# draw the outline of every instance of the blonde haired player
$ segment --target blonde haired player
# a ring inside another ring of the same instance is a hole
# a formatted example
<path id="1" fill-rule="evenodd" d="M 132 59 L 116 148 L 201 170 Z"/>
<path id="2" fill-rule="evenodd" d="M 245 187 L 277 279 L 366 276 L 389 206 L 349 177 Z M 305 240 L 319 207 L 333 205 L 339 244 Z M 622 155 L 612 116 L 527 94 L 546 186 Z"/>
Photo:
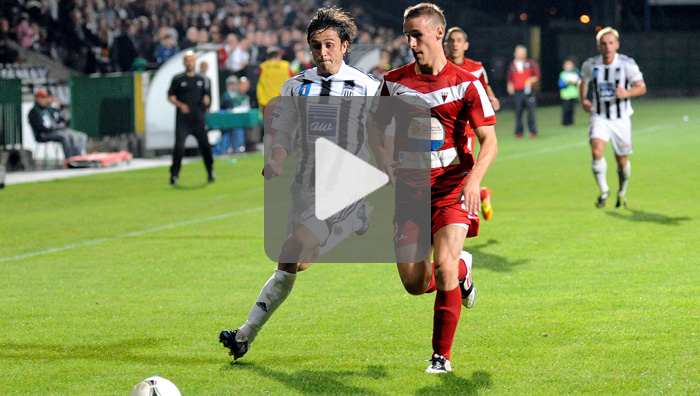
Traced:
<path id="1" fill-rule="evenodd" d="M 630 57 L 618 53 L 619 45 L 619 33 L 611 27 L 606 27 L 598 32 L 596 36 L 597 48 L 601 55 L 587 59 L 582 66 L 582 83 L 579 89 L 580 99 L 584 110 L 590 114 L 589 138 L 592 156 L 592 170 L 601 194 L 594 204 L 599 208 L 603 208 L 610 193 L 606 178 L 607 164 L 604 157 L 606 142 L 611 141 L 615 153 L 619 183 L 616 207 L 626 206 L 626 192 L 631 173 L 631 166 L 628 157 L 632 153 L 631 132 L 631 121 L 630 117 L 633 113 L 630 98 L 646 94 L 646 88 L 641 71 L 635 61 Z M 591 100 L 587 99 L 590 92 Z"/>
<path id="2" fill-rule="evenodd" d="M 442 10 L 432 3 L 422 3 L 405 9 L 403 30 L 416 62 L 385 73 L 381 91 L 382 96 L 410 95 L 422 98 L 430 107 L 431 123 L 438 132 L 430 135 L 431 181 L 430 203 L 432 216 L 430 227 L 434 261 L 434 269 L 428 257 L 419 262 L 398 262 L 397 267 L 404 288 L 411 294 L 418 295 L 436 290 L 434 309 L 431 363 L 425 372 L 437 374 L 451 372 L 450 353 L 463 305 L 472 305 L 476 293 L 470 282 L 471 254 L 462 251 L 464 239 L 478 235 L 480 199 L 480 184 L 497 151 L 494 110 L 482 84 L 475 76 L 448 62 L 442 48 L 446 24 Z M 410 176 L 414 171 L 397 160 L 410 154 L 410 137 L 397 133 L 408 129 L 408 121 L 383 110 L 381 102 L 375 113 L 369 136 L 380 169 L 384 170 L 395 183 L 397 194 L 397 206 L 408 206 L 422 195 Z M 427 231 L 420 228 L 418 218 L 421 207 L 395 218 L 396 226 L 395 248 L 398 256 L 401 249 L 410 249 L 412 240 L 415 246 L 419 234 Z M 389 156 L 383 144 L 385 129 L 393 119 L 397 123 L 393 157 Z M 474 159 L 473 142 L 478 139 L 480 146 L 478 157 Z"/>

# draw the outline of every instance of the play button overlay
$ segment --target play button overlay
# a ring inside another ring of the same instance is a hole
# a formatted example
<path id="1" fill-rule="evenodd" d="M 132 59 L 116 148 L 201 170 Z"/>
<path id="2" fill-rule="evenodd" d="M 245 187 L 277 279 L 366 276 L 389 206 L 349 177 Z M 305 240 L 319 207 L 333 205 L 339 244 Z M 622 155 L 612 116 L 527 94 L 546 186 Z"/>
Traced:
<path id="1" fill-rule="evenodd" d="M 388 183 L 389 179 L 386 174 L 325 138 L 318 138 L 315 143 L 316 156 L 315 161 L 316 170 L 315 175 L 315 214 L 318 219 L 324 221 L 360 200 Z"/>
<path id="2" fill-rule="evenodd" d="M 430 106 L 416 106 L 416 97 L 349 96 L 319 97 L 306 96 L 276 97 L 264 109 L 263 158 L 260 164 L 265 177 L 257 176 L 264 187 L 264 249 L 268 259 L 278 263 L 380 263 L 417 262 L 426 258 L 430 251 L 431 236 L 430 145 Z M 250 212 L 236 219 L 236 229 L 254 252 L 257 247 L 261 225 L 255 221 L 259 214 Z M 376 167 L 375 148 L 369 143 L 386 145 L 384 151 L 394 162 L 395 181 L 404 180 L 404 184 L 389 185 L 389 176 Z M 255 185 L 241 185 L 237 197 L 242 203 L 255 200 Z M 383 116 L 387 126 L 378 136 L 372 118 L 375 113 Z M 241 254 L 241 260 L 268 265 L 246 251 Z M 346 85 L 345 93 L 353 93 L 352 85 Z M 303 87 L 292 93 L 309 93 Z"/>

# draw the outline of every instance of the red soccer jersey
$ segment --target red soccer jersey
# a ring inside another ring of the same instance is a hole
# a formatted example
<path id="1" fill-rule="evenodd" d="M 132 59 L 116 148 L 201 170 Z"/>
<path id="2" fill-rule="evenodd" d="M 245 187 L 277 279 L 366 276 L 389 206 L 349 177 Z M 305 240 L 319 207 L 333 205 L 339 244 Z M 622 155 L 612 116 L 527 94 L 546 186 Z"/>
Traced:
<path id="1" fill-rule="evenodd" d="M 444 206 L 454 203 L 460 193 L 462 184 L 474 164 L 473 151 L 475 136 L 468 123 L 474 128 L 496 124 L 496 116 L 483 86 L 475 76 L 448 62 L 438 75 L 415 74 L 415 62 L 385 73 L 381 92 L 381 96 L 394 96 L 401 95 L 418 96 L 430 106 L 431 124 L 430 131 L 417 131 L 421 134 L 425 132 L 425 136 L 410 136 L 418 132 L 407 123 L 411 121 L 402 118 L 396 119 L 396 130 L 394 159 L 399 160 L 403 153 L 408 154 L 415 151 L 411 140 L 422 139 L 430 139 L 431 149 L 431 196 L 432 206 Z M 410 185 L 411 169 L 405 169 L 400 166 L 395 172 L 397 179 Z M 374 116 L 380 124 L 389 124 L 391 115 L 378 110 Z"/>
<path id="2" fill-rule="evenodd" d="M 488 87 L 488 78 L 484 67 L 482 63 L 477 61 L 472 60 L 465 57 L 463 63 L 455 65 L 477 77 L 484 87 Z"/>

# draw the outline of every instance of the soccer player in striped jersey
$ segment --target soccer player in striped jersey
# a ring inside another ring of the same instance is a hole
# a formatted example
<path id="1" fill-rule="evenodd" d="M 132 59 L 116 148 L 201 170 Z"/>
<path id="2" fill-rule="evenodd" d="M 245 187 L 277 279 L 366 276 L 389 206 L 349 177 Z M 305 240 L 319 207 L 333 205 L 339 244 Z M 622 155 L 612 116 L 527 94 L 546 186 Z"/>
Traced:
<path id="1" fill-rule="evenodd" d="M 447 61 L 442 46 L 446 24 L 442 10 L 432 3 L 422 3 L 405 9 L 403 29 L 416 62 L 385 73 L 381 96 L 418 96 L 430 107 L 430 133 L 426 135 L 420 127 L 414 131 L 407 124 L 412 121 L 395 116 L 396 128 L 393 158 L 389 157 L 383 145 L 384 139 L 383 132 L 393 116 L 384 110 L 381 103 L 375 112 L 370 132 L 370 144 L 374 151 L 378 166 L 395 181 L 397 206 L 409 205 L 422 194 L 415 182 L 416 171 L 408 161 L 398 161 L 411 157 L 411 141 L 423 139 L 430 142 L 431 229 L 434 269 L 429 256 L 423 261 L 411 263 L 397 263 L 397 268 L 404 287 L 411 294 L 418 295 L 436 290 L 434 310 L 431 363 L 425 372 L 437 374 L 451 372 L 450 354 L 462 306 L 472 290 L 459 280 L 467 278 L 472 256 L 462 250 L 464 239 L 478 235 L 480 196 L 480 183 L 496 155 L 495 114 L 484 87 L 476 77 Z M 414 220 L 420 214 L 416 212 L 409 216 L 395 217 L 396 227 L 395 247 L 400 258 L 400 249 L 411 249 L 407 243 L 419 240 L 417 234 L 423 232 Z M 479 141 L 480 147 L 478 158 L 474 159 L 473 148 L 475 139 Z"/>
<path id="2" fill-rule="evenodd" d="M 360 201 L 326 221 L 321 221 L 314 215 L 315 175 L 314 169 L 315 159 L 313 147 L 316 139 L 321 136 L 331 139 L 336 138 L 338 145 L 366 160 L 370 157 L 365 145 L 365 130 L 360 127 L 366 123 L 367 109 L 372 102 L 380 84 L 374 77 L 348 65 L 343 61 L 356 34 L 355 23 L 347 13 L 337 8 L 324 7 L 319 9 L 307 28 L 307 40 L 316 68 L 308 69 L 286 81 L 281 88 L 280 95 L 288 97 L 355 97 L 359 102 L 363 96 L 368 104 L 363 112 L 355 106 L 350 106 L 349 115 L 339 107 L 326 106 L 314 113 L 315 117 L 334 117 L 334 130 L 324 129 L 322 135 L 315 135 L 313 126 L 303 124 L 311 117 L 298 115 L 305 111 L 312 112 L 310 101 L 279 100 L 269 123 L 276 132 L 270 159 L 264 164 L 263 175 L 268 179 L 281 175 L 284 161 L 296 147 L 300 152 L 295 178 L 291 188 L 293 196 L 286 239 L 283 243 L 277 268 L 272 276 L 263 287 L 259 296 L 249 313 L 246 323 L 236 330 L 220 332 L 219 340 L 237 360 L 244 355 L 262 327 L 291 292 L 298 272 L 308 267 L 313 259 L 336 245 L 354 232 L 359 235 L 367 231 L 369 207 Z M 359 131 L 355 134 L 341 135 L 342 131 Z M 297 106 L 308 106 L 308 110 L 290 107 Z M 297 130 L 304 132 L 294 137 Z"/>
<path id="3" fill-rule="evenodd" d="M 482 63 L 465 57 L 465 53 L 469 47 L 468 37 L 465 31 L 458 27 L 453 27 L 447 30 L 444 46 L 447 59 L 451 62 L 478 78 L 485 88 L 494 111 L 500 110 L 500 103 L 498 99 L 488 83 L 488 77 L 485 69 Z M 485 220 L 490 220 L 493 215 L 493 209 L 491 203 L 491 190 L 487 187 L 481 187 L 480 195 L 481 199 L 482 209 L 481 213 Z"/>
<path id="4" fill-rule="evenodd" d="M 616 207 L 626 206 L 626 192 L 631 172 L 631 166 L 628 157 L 632 153 L 631 132 L 631 116 L 633 112 L 630 98 L 646 94 L 646 87 L 640 70 L 634 59 L 618 53 L 619 45 L 619 34 L 614 28 L 606 27 L 596 34 L 597 48 L 601 55 L 587 59 L 582 66 L 582 83 L 579 89 L 581 103 L 584 110 L 590 114 L 589 138 L 592 155 L 592 169 L 601 194 L 594 204 L 599 208 L 603 208 L 610 193 L 606 178 L 607 164 L 604 157 L 606 143 L 611 139 L 616 158 L 619 183 Z"/>

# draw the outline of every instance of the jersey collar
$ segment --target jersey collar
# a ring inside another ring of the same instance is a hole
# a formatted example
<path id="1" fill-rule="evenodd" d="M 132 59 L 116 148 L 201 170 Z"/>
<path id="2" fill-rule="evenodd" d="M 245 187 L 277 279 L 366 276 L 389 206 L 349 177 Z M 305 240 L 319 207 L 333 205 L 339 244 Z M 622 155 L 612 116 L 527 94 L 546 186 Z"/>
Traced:
<path id="1" fill-rule="evenodd" d="M 346 70 L 349 66 L 343 61 L 340 66 L 337 73 L 331 75 L 327 77 L 322 76 L 318 74 L 318 70 L 316 67 L 314 70 L 319 78 L 323 80 L 333 80 L 338 75 L 344 74 L 345 68 Z"/>

